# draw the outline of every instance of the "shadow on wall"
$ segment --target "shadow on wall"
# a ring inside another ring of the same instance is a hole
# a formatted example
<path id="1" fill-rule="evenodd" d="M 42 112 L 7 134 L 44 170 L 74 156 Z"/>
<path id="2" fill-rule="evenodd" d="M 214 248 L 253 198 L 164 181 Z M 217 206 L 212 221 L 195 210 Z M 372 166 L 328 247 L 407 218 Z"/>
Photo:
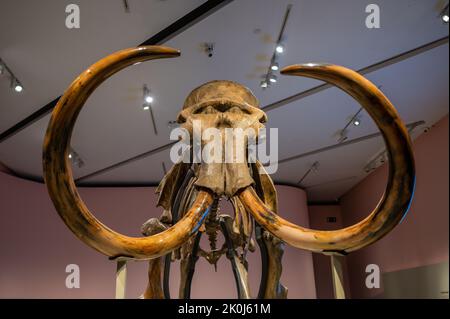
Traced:
<path id="1" fill-rule="evenodd" d="M 0 298 L 114 298 L 115 286 L 115 264 L 77 239 L 63 223 L 55 211 L 43 184 L 28 181 L 0 172 L 0 239 L 2 255 L 2 270 L 0 274 Z M 80 188 L 79 192 L 87 205 L 101 221 L 113 229 L 131 236 L 140 236 L 139 231 L 141 224 L 152 217 L 158 217 L 162 213 L 161 209 L 155 207 L 156 202 L 155 187 L 138 187 L 136 188 Z M 236 298 L 236 290 L 230 264 L 223 256 L 218 265 L 218 272 L 214 273 L 214 268 L 201 258 L 198 263 L 192 286 L 192 298 Z M 312 257 L 311 253 L 287 247 L 285 253 L 282 281 L 289 289 L 289 298 L 316 298 Z M 300 225 L 309 226 L 306 195 L 302 189 L 285 186 L 277 186 L 281 211 L 284 217 Z M 147 262 L 128 262 L 127 298 L 138 298 L 147 285 Z M 254 253 L 249 256 L 250 271 L 249 275 L 253 295 L 257 294 L 260 277 L 260 261 L 259 253 Z M 66 284 L 66 266 L 74 263 L 80 267 L 80 288 L 67 289 Z M 177 264 L 172 264 L 171 290 L 172 298 L 177 296 L 179 276 Z"/>

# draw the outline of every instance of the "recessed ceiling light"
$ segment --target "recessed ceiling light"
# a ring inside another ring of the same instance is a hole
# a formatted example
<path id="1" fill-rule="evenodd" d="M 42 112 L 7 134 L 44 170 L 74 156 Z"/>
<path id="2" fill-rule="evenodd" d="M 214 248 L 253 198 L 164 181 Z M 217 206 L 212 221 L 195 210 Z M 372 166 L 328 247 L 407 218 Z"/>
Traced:
<path id="1" fill-rule="evenodd" d="M 449 16 L 450 15 L 445 14 L 442 16 L 442 20 L 446 23 L 448 23 L 450 19 Z"/>
<path id="2" fill-rule="evenodd" d="M 280 70 L 279 69 L 279 66 L 277 62 L 274 62 L 271 66 L 271 70 L 276 71 Z"/>
<path id="3" fill-rule="evenodd" d="M 261 81 L 260 86 L 263 88 L 267 88 L 268 86 L 268 84 L 266 80 L 262 80 L 264 81 Z"/>
<path id="4" fill-rule="evenodd" d="M 150 109 L 150 105 L 146 104 L 143 105 L 143 110 L 149 110 Z"/>
<path id="5" fill-rule="evenodd" d="M 276 83 L 277 81 L 277 77 L 275 75 L 271 74 L 269 77 L 269 81 L 272 83 Z"/>

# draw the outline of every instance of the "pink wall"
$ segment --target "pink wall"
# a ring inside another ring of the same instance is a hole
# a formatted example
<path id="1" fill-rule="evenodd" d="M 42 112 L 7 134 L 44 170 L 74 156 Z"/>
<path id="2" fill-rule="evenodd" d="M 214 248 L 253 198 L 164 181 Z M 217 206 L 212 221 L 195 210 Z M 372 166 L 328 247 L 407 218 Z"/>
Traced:
<path id="1" fill-rule="evenodd" d="M 2 270 L 0 274 L 0 298 L 114 298 L 115 265 L 106 258 L 80 242 L 66 227 L 55 212 L 44 185 L 27 181 L 1 172 L 7 170 L 0 165 L 0 241 Z M 417 174 L 417 189 L 410 211 L 406 219 L 387 236 L 372 246 L 351 254 L 347 258 L 349 286 L 353 298 L 373 297 L 380 294 L 381 290 L 368 290 L 364 285 L 366 264 L 377 263 L 383 272 L 387 272 L 436 263 L 448 260 L 449 164 L 448 116 L 414 142 Z M 331 229 L 352 224 L 362 219 L 373 209 L 384 189 L 386 178 L 386 167 L 380 167 L 341 198 L 341 206 L 312 206 L 308 208 L 306 194 L 301 189 L 285 186 L 277 186 L 281 215 L 296 224 L 317 229 Z M 149 218 L 159 216 L 161 211 L 155 208 L 154 188 L 80 188 L 80 194 L 99 219 L 114 229 L 129 235 L 139 235 L 140 225 Z M 282 281 L 289 289 L 289 298 L 316 298 L 316 285 L 318 298 L 332 298 L 331 276 L 328 257 L 303 251 L 286 246 Z M 219 262 L 217 274 L 202 258 L 198 263 L 192 286 L 192 298 L 235 298 L 236 294 L 232 272 L 228 261 L 224 258 Z M 130 299 L 138 297 L 146 285 L 146 262 L 129 262 L 127 294 Z M 79 265 L 81 270 L 81 289 L 67 289 L 65 285 L 65 266 L 73 263 Z M 257 294 L 260 272 L 260 257 L 258 252 L 249 256 L 250 271 L 249 275 L 253 295 Z M 171 296 L 177 296 L 178 273 L 177 265 L 172 265 Z M 337 216 L 337 224 L 326 224 L 326 216 Z"/>
<path id="2" fill-rule="evenodd" d="M 405 220 L 383 239 L 371 246 L 351 254 L 347 258 L 352 296 L 356 298 L 374 297 L 382 292 L 382 288 L 369 290 L 365 286 L 365 268 L 367 264 L 377 264 L 382 272 L 388 272 L 447 261 L 449 250 L 449 137 L 448 116 L 442 119 L 427 133 L 423 134 L 415 140 L 413 146 L 415 155 L 417 180 L 416 190 L 411 208 Z M 377 203 L 384 189 L 387 176 L 387 167 L 381 167 L 371 174 L 341 198 L 341 206 L 344 225 L 350 225 L 367 216 Z"/>
<path id="3" fill-rule="evenodd" d="M 312 253 L 290 247 L 286 247 L 283 259 L 283 271 L 281 281 L 289 290 L 288 294 L 288 298 L 316 298 Z M 218 265 L 218 272 L 214 273 L 214 268 L 201 258 L 197 264 L 197 272 L 193 279 L 192 292 L 192 298 L 235 298 L 236 292 L 233 275 L 229 263 L 227 259 L 221 259 Z M 306 193 L 302 190 L 297 188 L 286 186 L 278 185 L 277 189 L 279 200 L 279 209 L 283 217 L 299 225 L 309 227 Z M 248 255 L 249 264 L 249 276 L 252 295 L 255 296 L 258 291 L 261 272 L 259 251 Z M 172 285 L 171 290 L 174 296 L 177 289 L 177 285 Z M 222 211 L 227 213 L 226 206 Z M 206 242 L 202 247 L 208 247 Z M 178 276 L 173 280 L 178 282 Z"/>
<path id="4" fill-rule="evenodd" d="M 0 298 L 114 298 L 114 288 L 115 264 L 78 240 L 67 228 L 56 213 L 43 184 L 23 180 L 0 172 L 0 241 L 2 270 L 0 274 Z M 159 216 L 161 210 L 155 208 L 156 197 L 153 188 L 80 188 L 80 194 L 97 217 L 110 227 L 125 234 L 137 236 L 142 223 L 149 218 Z M 192 298 L 235 298 L 236 292 L 230 264 L 226 258 L 222 258 L 215 273 L 212 266 L 200 259 L 192 285 Z M 316 298 L 312 254 L 292 248 L 286 248 L 282 280 L 289 289 L 289 298 Z M 278 186 L 280 208 L 285 218 L 304 226 L 309 226 L 305 192 L 299 189 L 285 186 Z M 136 299 L 146 286 L 146 262 L 129 262 L 128 267 L 127 297 Z M 67 264 L 78 264 L 81 272 L 81 287 L 77 289 L 66 289 L 65 284 L 66 275 L 65 270 Z M 258 252 L 250 255 L 250 278 L 253 295 L 257 294 L 260 272 L 260 261 Z M 172 275 L 171 288 L 172 296 L 177 296 L 178 270 L 177 265 L 172 265 Z"/>

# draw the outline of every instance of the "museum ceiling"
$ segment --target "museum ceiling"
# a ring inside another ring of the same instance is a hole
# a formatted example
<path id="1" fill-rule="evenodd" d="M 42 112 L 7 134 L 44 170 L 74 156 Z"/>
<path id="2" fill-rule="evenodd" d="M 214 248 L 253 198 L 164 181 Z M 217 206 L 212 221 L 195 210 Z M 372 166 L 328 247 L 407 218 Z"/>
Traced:
<path id="1" fill-rule="evenodd" d="M 170 34 L 165 28 L 204 3 L 198 0 L 129 1 L 129 12 L 124 11 L 123 0 L 77 1 L 81 11 L 81 29 L 67 29 L 64 25 L 66 1 L 44 1 L 2 0 L 0 15 L 0 56 L 25 86 L 20 95 L 10 89 L 10 82 L 0 77 L 0 161 L 22 176 L 38 180 L 42 178 L 42 142 L 50 115 L 45 112 L 25 125 L 19 123 L 60 96 L 76 76 L 97 60 L 115 51 L 142 43 L 165 30 L 163 44 L 181 50 L 182 54 L 178 59 L 151 61 L 128 68 L 109 79 L 91 96 L 77 121 L 71 144 L 84 163 L 82 167 L 74 166 L 74 173 L 79 185 L 146 185 L 159 182 L 171 164 L 169 154 L 169 133 L 186 97 L 192 89 L 205 82 L 217 79 L 236 81 L 250 88 L 258 98 L 269 119 L 267 128 L 278 128 L 279 150 L 279 168 L 272 176 L 277 183 L 295 184 L 307 190 L 309 200 L 323 202 L 336 200 L 365 177 L 384 149 L 382 137 L 372 135 L 378 131 L 364 110 L 358 114 L 360 125 L 349 124 L 345 141 L 339 142 L 339 133 L 359 110 L 357 102 L 336 88 L 323 87 L 319 81 L 303 78 L 278 76 L 278 81 L 266 90 L 260 87 L 261 76 L 266 73 L 288 3 L 294 4 L 284 33 L 285 52 L 279 56 L 279 64 L 283 66 L 296 63 L 327 62 L 359 70 L 379 87 L 395 105 L 405 123 L 410 124 L 412 138 L 416 138 L 448 112 L 448 59 L 448 27 L 439 20 L 440 1 L 376 1 L 381 9 L 381 29 L 366 29 L 365 24 L 365 3 L 360 1 L 234 0 L 220 7 L 203 11 L 202 15 L 174 34 Z M 149 112 L 142 108 L 142 88 L 146 83 L 155 98 L 152 108 L 156 125 L 155 129 Z M 208 57 L 204 49 L 205 43 L 214 43 L 213 57 Z"/>

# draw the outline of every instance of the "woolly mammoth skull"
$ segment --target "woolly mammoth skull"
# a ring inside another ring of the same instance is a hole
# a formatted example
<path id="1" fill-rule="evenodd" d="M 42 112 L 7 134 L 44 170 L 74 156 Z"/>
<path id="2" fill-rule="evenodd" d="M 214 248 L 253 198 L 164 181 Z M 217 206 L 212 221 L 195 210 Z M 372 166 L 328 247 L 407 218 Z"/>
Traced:
<path id="1" fill-rule="evenodd" d="M 189 136 L 195 136 L 194 127 L 198 125 L 200 138 L 198 142 L 202 148 L 208 140 L 212 128 L 217 132 L 222 146 L 213 155 L 209 154 L 211 158 L 208 162 L 203 160 L 199 170 L 199 174 L 196 186 L 207 188 L 217 195 L 231 197 L 238 191 L 254 183 L 249 170 L 247 160 L 248 135 L 244 134 L 250 132 L 250 138 L 256 142 L 259 130 L 267 120 L 265 113 L 259 109 L 259 103 L 255 96 L 246 88 L 236 83 L 229 81 L 212 81 L 197 88 L 190 93 L 185 102 L 182 110 L 178 116 L 178 123 L 189 132 Z M 230 152 L 225 151 L 226 147 L 230 147 Z M 226 154 L 231 154 L 227 159 Z M 234 134 L 238 132 L 242 134 Z"/>
<path id="2" fill-rule="evenodd" d="M 97 62 L 76 79 L 61 98 L 54 110 L 45 136 L 43 158 L 45 182 L 56 209 L 66 224 L 83 242 L 102 253 L 113 258 L 124 257 L 139 259 L 152 259 L 166 254 L 183 245 L 195 235 L 204 222 L 215 199 L 224 196 L 233 198 L 241 214 L 249 214 L 260 225 L 274 236 L 292 246 L 317 252 L 345 254 L 373 243 L 391 231 L 404 217 L 409 207 L 415 183 L 414 161 L 407 130 L 390 101 L 369 81 L 357 73 L 343 67 L 325 64 L 292 65 L 282 70 L 281 74 L 314 78 L 338 87 L 349 94 L 361 104 L 372 118 L 382 133 L 389 156 L 389 175 L 386 190 L 378 205 L 368 217 L 354 225 L 336 231 L 324 231 L 308 229 L 292 224 L 276 214 L 276 195 L 269 175 L 256 173 L 262 165 L 246 163 L 235 164 L 217 163 L 211 164 L 197 163 L 195 184 L 192 188 L 194 194 L 179 219 L 164 231 L 141 238 L 128 237 L 112 230 L 104 225 L 94 217 L 85 205 L 76 190 L 68 157 L 70 138 L 77 116 L 90 94 L 108 77 L 127 66 L 147 60 L 176 57 L 180 52 L 170 48 L 158 46 L 147 46 L 119 51 Z M 204 128 L 213 127 L 221 129 L 229 127 L 254 128 L 256 132 L 266 120 L 266 115 L 258 106 L 258 101 L 249 90 L 235 83 L 226 81 L 218 81 L 208 83 L 193 91 L 186 101 L 178 119 L 179 123 L 188 130 L 193 130 L 193 120 L 199 120 Z M 160 204 L 167 211 L 173 209 L 174 199 L 181 188 L 178 182 L 168 182 L 186 175 L 188 170 L 181 164 L 176 164 L 160 186 Z"/>

